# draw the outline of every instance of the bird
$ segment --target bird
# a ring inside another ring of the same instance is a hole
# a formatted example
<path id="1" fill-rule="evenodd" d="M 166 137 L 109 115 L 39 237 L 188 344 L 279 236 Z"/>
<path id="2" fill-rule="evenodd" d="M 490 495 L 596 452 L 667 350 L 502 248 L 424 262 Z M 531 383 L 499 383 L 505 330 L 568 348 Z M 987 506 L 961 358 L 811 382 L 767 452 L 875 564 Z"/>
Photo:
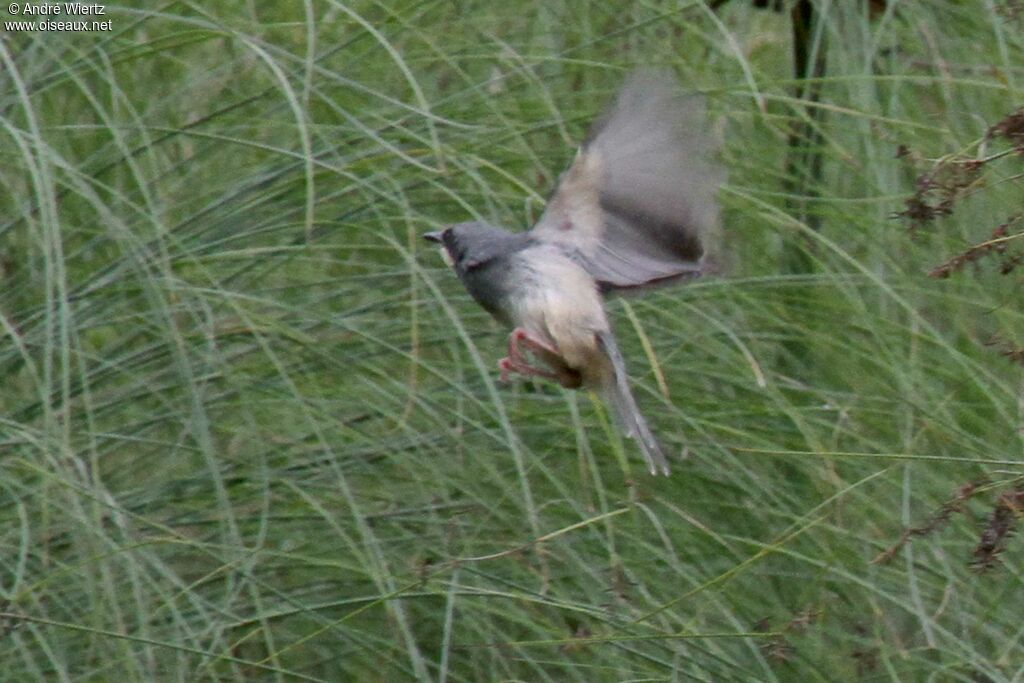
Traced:
<path id="1" fill-rule="evenodd" d="M 651 475 L 671 473 L 662 447 L 640 411 L 629 384 L 624 358 L 610 325 L 604 302 L 607 297 L 687 281 L 716 269 L 710 243 L 717 230 L 719 211 L 716 195 L 725 175 L 715 156 L 717 144 L 707 128 L 705 98 L 696 92 L 684 93 L 671 70 L 645 67 L 628 74 L 616 97 L 592 125 L 568 170 L 562 173 L 537 223 L 527 231 L 510 231 L 483 221 L 462 222 L 422 236 L 440 246 L 442 255 L 474 300 L 511 331 L 506 356 L 498 362 L 502 382 L 517 374 L 548 379 L 570 389 L 593 389 L 602 396 L 623 433 L 637 442 Z"/>

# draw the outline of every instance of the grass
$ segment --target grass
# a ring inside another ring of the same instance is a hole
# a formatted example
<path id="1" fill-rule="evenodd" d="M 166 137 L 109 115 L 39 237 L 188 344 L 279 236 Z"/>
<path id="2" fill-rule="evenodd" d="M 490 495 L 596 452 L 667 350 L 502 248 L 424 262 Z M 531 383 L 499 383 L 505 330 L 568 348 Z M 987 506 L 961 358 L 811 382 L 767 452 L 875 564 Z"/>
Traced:
<path id="1" fill-rule="evenodd" d="M 994 334 L 1021 345 L 1020 270 L 1001 276 L 992 255 L 939 281 L 926 273 L 989 236 L 1021 207 L 1021 157 L 998 157 L 957 197 L 951 214 L 928 221 L 912 235 L 895 214 L 936 161 L 981 158 L 1010 148 L 985 132 L 1022 104 L 1021 25 L 1008 3 L 895 3 L 873 19 L 855 3 L 819 3 L 827 62 L 817 119 L 793 95 L 788 18 L 732 1 L 714 14 L 701 3 L 330 1 L 292 6 L 219 2 L 107 7 L 108 33 L 9 32 L 0 45 L 0 660 L 10 681 L 380 680 L 1017 681 L 1024 679 L 1024 545 L 1009 536 L 996 566 L 980 574 L 970 565 L 988 518 L 1023 478 L 1021 368 L 985 342 Z M 518 227 L 530 224 L 590 121 L 633 65 L 667 64 L 707 97 L 729 179 L 721 194 L 727 275 L 609 305 L 641 405 L 675 461 L 672 478 L 649 478 L 634 444 L 618 439 L 597 402 L 543 383 L 499 386 L 495 367 L 506 333 L 477 309 L 419 234 L 470 216 Z M 821 176 L 787 177 L 788 135 L 803 120 L 820 133 Z M 877 563 L 904 530 L 935 524 Z M 804 253 L 806 273 L 782 268 L 790 249 Z M 958 489 L 983 481 L 958 503 Z"/>

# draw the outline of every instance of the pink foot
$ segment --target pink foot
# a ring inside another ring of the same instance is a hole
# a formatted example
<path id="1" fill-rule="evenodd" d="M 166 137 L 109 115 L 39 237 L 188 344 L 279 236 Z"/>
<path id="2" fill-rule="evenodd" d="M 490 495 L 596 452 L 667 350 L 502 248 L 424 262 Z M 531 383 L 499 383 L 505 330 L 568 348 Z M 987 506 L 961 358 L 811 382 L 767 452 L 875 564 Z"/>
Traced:
<path id="1" fill-rule="evenodd" d="M 526 376 L 537 376 L 558 381 L 560 380 L 559 375 L 553 372 L 532 366 L 524 361 L 507 357 L 499 360 L 498 366 L 501 371 L 500 377 L 500 381 L 507 382 L 510 380 L 509 373 L 517 373 Z"/>
<path id="2" fill-rule="evenodd" d="M 531 365 L 523 352 L 523 348 L 537 355 L 542 359 L 546 357 L 558 359 L 560 355 L 554 347 L 532 335 L 523 328 L 517 327 L 510 334 L 508 344 L 508 357 L 501 359 L 498 364 L 501 371 L 500 381 L 507 382 L 511 373 L 517 373 L 526 376 L 535 376 L 553 380 L 563 383 L 563 377 L 557 372 Z"/>

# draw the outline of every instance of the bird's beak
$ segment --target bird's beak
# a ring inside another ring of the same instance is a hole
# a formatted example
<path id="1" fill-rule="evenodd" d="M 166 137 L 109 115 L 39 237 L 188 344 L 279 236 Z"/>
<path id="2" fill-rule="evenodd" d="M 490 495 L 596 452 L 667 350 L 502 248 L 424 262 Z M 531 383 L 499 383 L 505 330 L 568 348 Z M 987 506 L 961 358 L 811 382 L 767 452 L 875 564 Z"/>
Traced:
<path id="1" fill-rule="evenodd" d="M 442 243 L 443 241 L 442 237 L 443 231 L 436 231 L 423 234 L 423 238 L 431 242 L 438 243 Z"/>

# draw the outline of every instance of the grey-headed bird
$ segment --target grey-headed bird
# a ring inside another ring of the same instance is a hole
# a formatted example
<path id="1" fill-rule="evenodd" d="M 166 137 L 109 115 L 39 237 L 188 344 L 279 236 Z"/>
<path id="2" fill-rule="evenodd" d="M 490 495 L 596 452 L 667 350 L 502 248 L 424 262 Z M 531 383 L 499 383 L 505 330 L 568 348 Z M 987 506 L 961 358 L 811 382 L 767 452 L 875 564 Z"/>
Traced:
<path id="1" fill-rule="evenodd" d="M 719 220 L 715 195 L 724 175 L 711 157 L 715 147 L 706 129 L 703 97 L 694 94 L 681 95 L 675 78 L 665 70 L 634 71 L 606 112 L 595 122 L 571 166 L 563 173 L 537 224 L 527 232 L 510 232 L 483 222 L 466 222 L 423 236 L 442 245 L 443 254 L 473 298 L 499 321 L 513 329 L 508 341 L 508 356 L 498 361 L 503 382 L 513 373 L 548 378 L 568 388 L 588 387 L 601 392 L 624 433 L 638 441 L 651 474 L 670 472 L 662 449 L 639 410 L 629 386 L 625 365 L 603 307 L 604 295 L 692 279 L 709 269 L 708 241 Z M 528 354 L 541 363 L 532 365 Z"/>

